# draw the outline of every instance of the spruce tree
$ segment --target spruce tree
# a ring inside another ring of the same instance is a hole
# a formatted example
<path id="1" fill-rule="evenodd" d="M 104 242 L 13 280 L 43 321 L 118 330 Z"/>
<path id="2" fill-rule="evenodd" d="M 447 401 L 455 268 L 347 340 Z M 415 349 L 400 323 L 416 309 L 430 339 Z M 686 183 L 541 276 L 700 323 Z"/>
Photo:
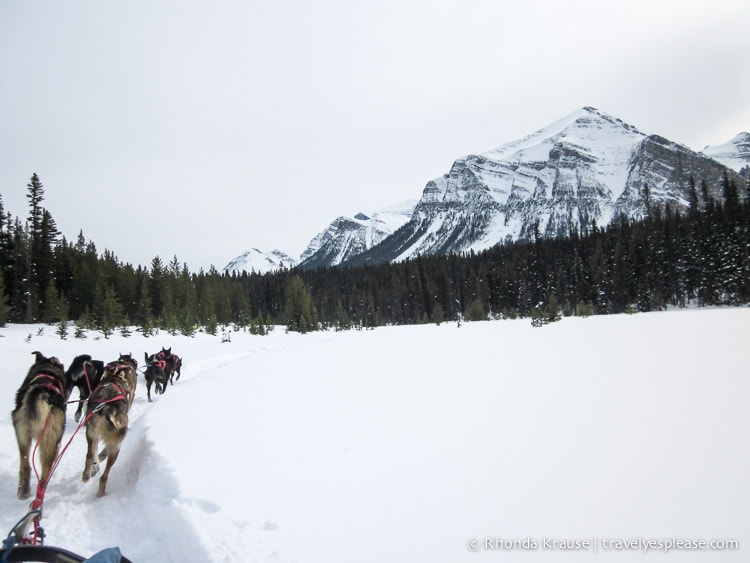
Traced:
<path id="1" fill-rule="evenodd" d="M 110 337 L 116 327 L 123 325 L 123 313 L 122 306 L 119 301 L 113 287 L 110 285 L 105 289 L 103 298 L 101 304 L 100 318 L 99 327 L 106 339 Z"/>
<path id="2" fill-rule="evenodd" d="M 287 283 L 284 313 L 288 330 L 303 333 L 317 329 L 317 317 L 314 304 L 310 294 L 299 275 L 293 275 Z"/>
<path id="3" fill-rule="evenodd" d="M 5 285 L 2 271 L 0 271 L 0 327 L 5 326 L 8 321 L 10 317 L 10 308 L 8 305 L 8 301 L 7 296 L 5 290 Z"/>
<path id="4" fill-rule="evenodd" d="M 468 321 L 482 321 L 487 320 L 487 314 L 482 303 L 480 299 L 476 298 L 470 302 L 465 312 L 465 319 Z"/>
<path id="5" fill-rule="evenodd" d="M 432 322 L 439 326 L 444 320 L 444 312 L 442 307 L 440 303 L 436 303 L 433 308 L 432 313 Z"/>
<path id="6" fill-rule="evenodd" d="M 692 174 L 689 178 L 688 198 L 689 206 L 689 212 L 691 216 L 693 216 L 698 213 L 699 209 L 698 195 L 697 193 L 694 176 L 693 178 Z"/>
<path id="7" fill-rule="evenodd" d="M 34 310 L 34 305 L 39 299 L 37 284 L 37 269 L 34 260 L 36 256 L 37 248 L 41 241 L 41 235 L 43 212 L 41 204 L 44 198 L 44 187 L 35 172 L 27 185 L 27 198 L 29 202 L 29 214 L 26 224 L 26 230 L 28 243 L 26 256 L 25 301 L 25 323 L 31 323 L 35 319 Z"/>

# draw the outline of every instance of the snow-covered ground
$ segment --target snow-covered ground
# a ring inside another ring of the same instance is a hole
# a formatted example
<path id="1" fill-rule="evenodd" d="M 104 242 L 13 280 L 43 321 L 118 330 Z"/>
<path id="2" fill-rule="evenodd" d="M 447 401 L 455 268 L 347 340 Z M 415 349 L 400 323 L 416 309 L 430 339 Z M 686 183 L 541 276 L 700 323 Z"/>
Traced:
<path id="1" fill-rule="evenodd" d="M 10 326 L 0 330 L 0 378 L 4 391 L 0 399 L 0 533 L 3 537 L 29 506 L 16 498 L 18 456 L 10 417 L 14 396 L 37 350 L 68 363 L 80 352 L 107 361 L 129 351 L 137 357 L 170 346 L 185 359 L 182 379 L 148 404 L 142 376 L 121 455 L 111 474 L 105 498 L 95 498 L 97 480 L 81 483 L 85 445 L 83 433 L 77 434 L 48 486 L 43 520 L 48 542 L 85 555 L 115 545 L 134 561 L 406 562 L 515 561 L 747 561 L 750 548 L 750 377 L 746 353 L 750 308 L 735 308 L 567 319 L 536 329 L 526 320 L 397 327 L 339 333 L 286 334 L 281 328 L 264 337 L 234 332 L 229 343 L 202 333 L 193 338 L 160 335 L 59 340 L 53 327 Z M 673 549 L 667 554 L 624 548 L 623 541 L 737 539 L 738 550 Z M 588 539 L 593 545 L 571 553 L 550 542 Z M 529 550 L 502 548 L 504 540 L 525 540 Z M 70 408 L 65 443 L 75 428 Z"/>

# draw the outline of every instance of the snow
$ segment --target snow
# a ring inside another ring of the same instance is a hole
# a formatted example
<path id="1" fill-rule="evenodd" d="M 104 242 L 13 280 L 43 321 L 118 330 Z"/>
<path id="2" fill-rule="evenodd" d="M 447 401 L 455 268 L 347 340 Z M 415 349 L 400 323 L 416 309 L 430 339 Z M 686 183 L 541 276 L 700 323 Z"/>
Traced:
<path id="1" fill-rule="evenodd" d="M 352 218 L 345 216 L 339 217 L 329 224 L 327 228 L 314 237 L 300 257 L 299 262 L 303 263 L 325 247 L 332 254 L 331 250 L 335 250 L 335 255 L 327 265 L 338 265 L 353 256 L 371 248 L 381 242 L 409 221 L 416 205 L 417 200 L 412 199 L 375 212 L 370 215 L 366 215 L 360 212 Z M 359 227 L 353 229 L 353 224 Z"/>
<path id="2" fill-rule="evenodd" d="M 750 165 L 750 133 L 742 132 L 729 141 L 723 144 L 714 146 L 707 146 L 701 152 L 707 156 L 738 172 L 743 168 Z"/>
<path id="3" fill-rule="evenodd" d="M 252 248 L 229 262 L 222 270 L 226 273 L 235 273 L 240 274 L 243 272 L 263 274 L 276 271 L 282 268 L 290 269 L 297 265 L 297 261 L 285 253 L 276 249 L 269 252 L 265 252 L 256 248 Z"/>
<path id="4" fill-rule="evenodd" d="M 640 557 L 629 550 L 603 550 L 603 539 L 737 539 L 740 549 L 715 552 L 683 550 L 647 557 L 667 561 L 744 561 L 750 545 L 750 456 L 747 452 L 750 386 L 744 342 L 750 320 L 750 308 L 728 308 L 566 319 L 537 329 L 525 320 L 378 328 L 373 331 L 286 333 L 280 327 L 265 337 L 234 331 L 228 344 L 213 335 L 96 338 L 59 340 L 53 327 L 13 325 L 0 329 L 3 393 L 0 403 L 0 522 L 7 531 L 25 513 L 29 502 L 16 499 L 18 457 L 10 416 L 15 394 L 37 350 L 68 363 L 81 352 L 108 361 L 130 351 L 136 358 L 169 346 L 185 360 L 182 378 L 150 404 L 140 377 L 128 433 L 103 498 L 95 498 L 96 482 L 80 483 L 86 438 L 76 435 L 48 486 L 43 520 L 48 542 L 87 555 L 116 544 L 133 561 L 381 562 L 534 560 L 539 561 L 631 561 Z M 597 541 L 598 548 L 571 553 L 542 547 L 545 537 L 563 541 L 581 538 Z M 522 555 L 496 552 L 499 539 L 533 539 L 538 548 Z M 64 444 L 76 430 L 70 408 Z"/>
<path id="5" fill-rule="evenodd" d="M 522 139 L 486 151 L 481 155 L 495 165 L 478 172 L 483 181 L 489 188 L 499 203 L 505 204 L 513 186 L 517 184 L 523 185 L 532 193 L 539 180 L 550 187 L 554 179 L 548 167 L 530 166 L 549 162 L 551 150 L 562 146 L 593 157 L 594 162 L 588 169 L 584 166 L 576 166 L 576 172 L 586 175 L 587 184 L 607 185 L 612 191 L 612 202 L 622 193 L 627 181 L 630 158 L 636 147 L 646 136 L 635 128 L 609 115 L 592 108 L 583 108 Z"/>

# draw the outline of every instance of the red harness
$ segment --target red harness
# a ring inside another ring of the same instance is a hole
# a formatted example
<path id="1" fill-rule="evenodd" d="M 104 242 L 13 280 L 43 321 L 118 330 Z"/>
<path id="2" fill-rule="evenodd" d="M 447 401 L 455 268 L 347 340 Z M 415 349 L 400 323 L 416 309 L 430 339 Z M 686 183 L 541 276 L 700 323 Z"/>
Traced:
<path id="1" fill-rule="evenodd" d="M 64 384 L 60 379 L 60 378 L 49 372 L 40 372 L 30 381 L 29 385 L 35 385 L 56 393 L 64 397 L 65 397 L 65 389 Z"/>
<path id="2" fill-rule="evenodd" d="M 93 363 L 89 361 L 85 361 L 83 365 L 83 372 L 86 382 L 88 390 L 90 396 L 93 390 L 91 383 L 91 378 L 95 373 L 95 368 L 96 369 Z M 91 376 L 89 376 L 89 368 L 94 369 L 94 374 Z"/>
<path id="3" fill-rule="evenodd" d="M 106 404 L 112 403 L 121 400 L 128 400 L 128 394 L 123 386 L 113 382 L 108 382 L 97 387 L 97 389 L 105 387 L 110 386 L 114 387 L 118 394 L 113 397 L 102 401 L 98 401 L 93 397 L 89 400 L 89 404 L 93 404 L 97 406 L 92 409 L 92 411 L 95 411 Z"/>

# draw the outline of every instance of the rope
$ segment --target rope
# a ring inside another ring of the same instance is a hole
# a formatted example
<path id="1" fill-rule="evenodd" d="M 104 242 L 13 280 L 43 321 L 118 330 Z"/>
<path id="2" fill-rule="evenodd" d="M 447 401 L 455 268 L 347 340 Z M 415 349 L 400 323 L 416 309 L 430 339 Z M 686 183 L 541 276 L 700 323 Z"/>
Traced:
<path id="1" fill-rule="evenodd" d="M 46 489 L 57 466 L 78 432 L 91 418 L 107 404 L 120 400 L 126 400 L 127 396 L 123 393 L 112 398 L 97 404 L 78 425 L 51 465 L 49 472 L 45 481 L 41 481 L 36 465 L 36 451 L 47 430 L 51 411 L 48 415 L 39 438 L 36 442 L 32 454 L 32 467 L 38 482 L 36 496 L 30 505 L 31 510 L 12 528 L 7 538 L 3 541 L 5 552 L 0 563 L 5 563 L 11 548 L 18 542 L 43 545 L 44 532 L 39 523 L 42 517 L 42 510 Z M 18 539 L 17 534 L 27 522 L 29 518 L 33 518 L 34 531 L 30 540 L 22 537 Z"/>
<path id="2" fill-rule="evenodd" d="M 93 392 L 88 373 L 88 367 L 94 367 L 92 363 L 88 361 L 86 361 L 83 365 L 83 371 L 88 389 L 89 397 Z"/>

